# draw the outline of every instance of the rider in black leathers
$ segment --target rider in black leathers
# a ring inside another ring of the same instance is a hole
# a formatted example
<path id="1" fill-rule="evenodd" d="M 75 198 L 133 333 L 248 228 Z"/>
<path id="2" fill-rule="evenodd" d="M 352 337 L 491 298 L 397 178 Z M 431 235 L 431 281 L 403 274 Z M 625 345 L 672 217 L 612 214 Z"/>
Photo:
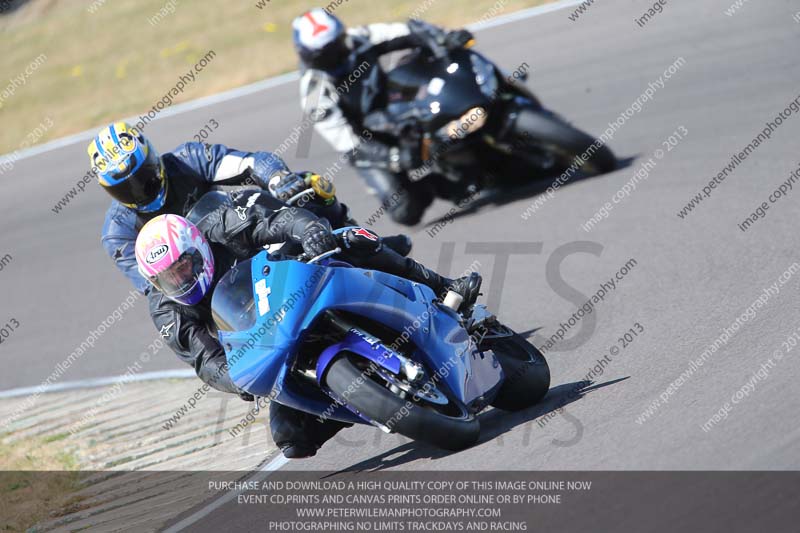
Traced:
<path id="1" fill-rule="evenodd" d="M 192 365 L 202 380 L 219 391 L 242 394 L 229 377 L 225 352 L 216 337 L 216 328 L 211 316 L 210 301 L 215 283 L 239 261 L 250 257 L 265 245 L 286 242 L 281 252 L 292 256 L 302 252 L 309 256 L 315 256 L 335 248 L 338 244 L 327 222 L 305 209 L 288 207 L 266 193 L 247 191 L 233 198 L 233 205 L 215 209 L 195 224 L 209 241 L 214 259 L 214 278 L 211 287 L 199 304 L 191 306 L 182 305 L 167 298 L 156 287 L 148 292 L 151 317 L 167 343 L 184 361 Z M 352 228 L 342 235 L 343 258 L 357 266 L 385 271 L 427 285 L 440 294 L 452 289 L 464 297 L 463 307 L 473 305 L 480 287 L 480 276 L 475 273 L 453 281 L 443 277 L 411 259 L 403 256 L 383 244 L 381 239 L 364 228 Z M 331 420 L 321 423 L 315 417 L 272 402 L 270 409 L 273 439 L 287 457 L 296 458 L 314 455 L 317 449 L 345 425 Z"/>
<path id="2" fill-rule="evenodd" d="M 316 129 L 336 151 L 348 153 L 348 157 L 370 189 L 374 191 L 394 221 L 409 226 L 419 222 L 426 208 L 431 204 L 434 194 L 427 182 L 410 180 L 409 173 L 423 164 L 421 140 L 413 135 L 401 135 L 398 140 L 375 132 L 364 136 L 364 115 L 362 103 L 366 97 L 374 98 L 371 106 L 375 111 L 386 106 L 386 94 L 371 94 L 372 89 L 365 89 L 365 83 L 375 84 L 384 74 L 377 66 L 379 58 L 389 52 L 427 46 L 427 42 L 403 23 L 375 24 L 348 29 L 336 16 L 319 9 L 314 9 L 296 18 L 294 24 L 294 43 L 301 60 L 302 72 L 300 83 L 301 103 L 305 114 L 314 119 Z M 442 46 L 449 48 L 461 47 L 473 37 L 466 29 L 442 32 Z"/>

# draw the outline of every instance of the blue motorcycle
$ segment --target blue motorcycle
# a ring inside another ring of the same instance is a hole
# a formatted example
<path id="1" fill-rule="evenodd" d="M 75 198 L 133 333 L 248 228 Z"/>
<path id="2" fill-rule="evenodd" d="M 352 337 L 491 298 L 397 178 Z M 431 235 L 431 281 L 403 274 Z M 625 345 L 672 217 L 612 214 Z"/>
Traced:
<path id="1" fill-rule="evenodd" d="M 212 296 L 212 312 L 229 364 L 231 378 L 242 390 L 327 419 L 371 424 L 386 432 L 395 432 L 451 451 L 473 445 L 479 439 L 480 427 L 476 414 L 489 405 L 508 410 L 523 409 L 540 401 L 549 389 L 550 372 L 543 355 L 523 338 L 499 322 L 483 305 L 475 305 L 466 313 L 455 312 L 453 303 L 439 301 L 431 288 L 384 272 L 357 268 L 335 259 L 339 249 L 309 260 L 281 259 L 264 251 L 234 267 L 221 278 Z"/>
<path id="2" fill-rule="evenodd" d="M 313 258 L 287 256 L 280 247 L 272 247 L 231 268 L 217 283 L 212 296 L 212 314 L 227 357 L 229 373 L 236 386 L 250 393 L 316 415 L 319 419 L 368 424 L 446 449 L 461 449 L 476 443 L 481 432 L 476 415 L 489 405 L 506 410 L 520 410 L 538 403 L 549 390 L 550 374 L 545 358 L 532 344 L 497 320 L 482 304 L 457 313 L 461 297 L 451 292 L 441 302 L 429 287 L 383 272 L 358 268 L 336 258 L 341 248 Z M 217 191 L 204 194 L 186 217 L 196 224 L 215 210 L 234 206 L 228 193 Z M 314 191 L 310 188 L 287 200 L 290 205 Z M 348 228 L 333 231 L 339 236 Z"/>

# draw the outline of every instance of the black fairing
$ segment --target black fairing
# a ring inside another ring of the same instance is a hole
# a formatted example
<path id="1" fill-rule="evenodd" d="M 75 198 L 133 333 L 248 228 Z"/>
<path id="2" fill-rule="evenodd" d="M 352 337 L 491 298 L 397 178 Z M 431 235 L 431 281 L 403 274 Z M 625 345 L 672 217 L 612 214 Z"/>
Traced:
<path id="1" fill-rule="evenodd" d="M 486 108 L 491 104 L 490 99 L 482 92 L 476 80 L 469 56 L 472 52 L 465 50 L 451 52 L 449 59 L 438 60 L 418 52 L 410 55 L 404 63 L 391 70 L 387 75 L 387 111 L 400 120 L 413 117 L 420 121 L 426 131 L 433 131 L 458 118 L 471 108 L 479 106 Z M 437 94 L 431 94 L 430 87 L 436 88 L 436 77 L 444 82 Z"/>

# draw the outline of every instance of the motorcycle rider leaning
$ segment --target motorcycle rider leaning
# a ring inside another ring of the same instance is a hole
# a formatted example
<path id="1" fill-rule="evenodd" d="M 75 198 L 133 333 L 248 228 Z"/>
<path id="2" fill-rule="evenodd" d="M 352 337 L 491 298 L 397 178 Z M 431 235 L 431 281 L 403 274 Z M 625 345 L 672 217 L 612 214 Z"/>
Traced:
<path id="1" fill-rule="evenodd" d="M 160 156 L 149 139 L 125 122 L 116 122 L 102 129 L 87 147 L 91 167 L 98 177 L 99 183 L 114 199 L 107 211 L 102 231 L 102 245 L 118 267 L 140 291 L 145 292 L 150 286 L 138 272 L 134 255 L 134 243 L 139 229 L 150 219 L 165 213 L 185 215 L 203 194 L 218 186 L 251 186 L 267 190 L 278 199 L 285 200 L 308 187 L 309 175 L 290 172 L 281 158 L 269 152 L 245 152 L 232 149 L 220 144 L 186 143 Z M 314 183 L 315 197 L 306 204 L 306 208 L 327 219 L 336 227 L 353 224 L 348 208 L 337 200 L 332 184 Z M 410 251 L 410 241 L 405 235 L 391 237 L 388 244 L 404 255 Z"/>
<path id="2" fill-rule="evenodd" d="M 303 252 L 311 258 L 336 248 L 339 244 L 326 222 L 305 209 L 285 206 L 268 195 L 260 192 L 247 192 L 233 199 L 231 205 L 215 209 L 194 224 L 177 215 L 164 215 L 154 218 L 143 227 L 136 242 L 135 254 L 140 272 L 155 288 L 148 293 L 151 317 L 165 340 L 181 359 L 194 366 L 199 377 L 217 390 L 242 394 L 228 375 L 226 355 L 216 336 L 216 327 L 211 315 L 210 302 L 213 288 L 219 279 L 239 261 L 250 257 L 269 244 L 287 242 L 281 252 L 290 256 Z M 364 228 L 349 228 L 342 233 L 342 258 L 356 266 L 384 271 L 427 285 L 440 294 L 452 289 L 463 296 L 465 308 L 473 304 L 478 295 L 481 279 L 477 273 L 452 281 L 383 245 L 381 238 Z M 271 402 L 270 422 L 273 439 L 288 459 L 312 456 L 320 446 L 346 424 L 331 420 L 321 422 L 314 416 Z"/>
<path id="3" fill-rule="evenodd" d="M 293 36 L 295 47 L 301 59 L 302 73 L 300 81 L 301 105 L 305 114 L 314 119 L 316 129 L 334 149 L 340 152 L 351 152 L 350 160 L 396 222 L 407 225 L 417 224 L 434 197 L 427 182 L 410 180 L 407 173 L 423 165 L 420 141 L 412 136 L 400 138 L 399 142 L 376 133 L 366 140 L 355 132 L 362 130 L 364 118 L 360 103 L 362 98 L 362 81 L 372 75 L 361 71 L 364 64 L 369 68 L 378 64 L 379 56 L 393 51 L 425 46 L 425 42 L 417 37 L 405 23 L 382 23 L 347 29 L 337 17 L 317 8 L 305 13 L 293 21 Z M 461 47 L 472 38 L 467 30 L 456 30 L 445 34 L 445 47 Z M 385 108 L 385 95 L 378 95 L 374 108 Z"/>

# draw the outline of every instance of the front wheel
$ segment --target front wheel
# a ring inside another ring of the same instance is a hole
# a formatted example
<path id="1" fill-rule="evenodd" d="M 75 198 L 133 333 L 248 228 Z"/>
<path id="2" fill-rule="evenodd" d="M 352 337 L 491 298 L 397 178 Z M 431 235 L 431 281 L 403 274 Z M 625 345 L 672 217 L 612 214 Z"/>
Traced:
<path id="1" fill-rule="evenodd" d="M 350 352 L 342 352 L 325 373 L 325 383 L 338 398 L 372 420 L 411 439 L 424 441 L 444 449 L 459 450 L 471 446 L 477 442 L 480 432 L 479 421 L 462 406 L 458 406 L 435 388 L 414 388 L 402 379 Z"/>
<path id="2" fill-rule="evenodd" d="M 592 175 L 610 172 L 617 168 L 617 160 L 612 151 L 604 144 L 597 147 L 594 138 L 565 122 L 554 114 L 544 110 L 522 109 L 517 117 L 514 130 L 516 137 L 526 145 L 542 151 L 552 159 L 554 166 L 560 170 L 565 170 L 576 164 L 576 169 Z"/>
<path id="3" fill-rule="evenodd" d="M 491 349 L 501 364 L 505 377 L 498 394 L 492 403 L 494 407 L 505 410 L 514 411 L 524 409 L 536 404 L 544 397 L 549 389 L 550 381 L 550 373 L 548 364 L 540 351 L 521 336 L 508 328 L 498 325 L 485 339 L 486 346 Z"/>

